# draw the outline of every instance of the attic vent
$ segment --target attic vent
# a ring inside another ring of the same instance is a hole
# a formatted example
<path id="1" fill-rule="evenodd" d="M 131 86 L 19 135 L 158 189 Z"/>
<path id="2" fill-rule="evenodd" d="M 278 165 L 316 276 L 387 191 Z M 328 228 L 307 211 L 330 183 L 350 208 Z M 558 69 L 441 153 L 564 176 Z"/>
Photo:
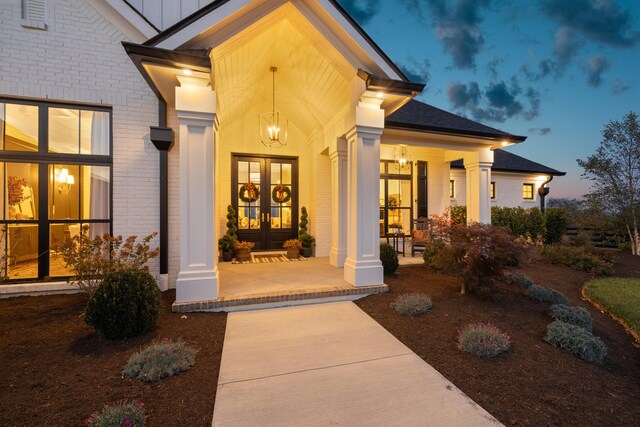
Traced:
<path id="1" fill-rule="evenodd" d="M 46 25 L 45 21 L 46 15 L 46 0 L 22 0 L 22 26 L 29 28 L 42 29 L 46 29 Z"/>

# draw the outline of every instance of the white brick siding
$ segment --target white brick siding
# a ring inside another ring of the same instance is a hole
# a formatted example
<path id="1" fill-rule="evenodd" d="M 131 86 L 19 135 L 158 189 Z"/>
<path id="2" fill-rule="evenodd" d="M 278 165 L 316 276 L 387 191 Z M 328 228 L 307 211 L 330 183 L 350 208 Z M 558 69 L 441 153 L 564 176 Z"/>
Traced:
<path id="1" fill-rule="evenodd" d="M 149 140 L 149 125 L 157 125 L 158 115 L 157 99 L 126 54 L 120 42 L 126 39 L 125 35 L 84 0 L 47 0 L 47 30 L 28 29 L 21 25 L 21 0 L 1 0 L 0 8 L 0 96 L 17 96 L 45 100 L 54 100 L 109 105 L 113 107 L 113 213 L 114 233 L 125 235 L 135 234 L 141 236 L 159 228 L 159 177 L 158 152 Z M 151 263 L 152 273 L 158 274 L 158 258 Z"/>

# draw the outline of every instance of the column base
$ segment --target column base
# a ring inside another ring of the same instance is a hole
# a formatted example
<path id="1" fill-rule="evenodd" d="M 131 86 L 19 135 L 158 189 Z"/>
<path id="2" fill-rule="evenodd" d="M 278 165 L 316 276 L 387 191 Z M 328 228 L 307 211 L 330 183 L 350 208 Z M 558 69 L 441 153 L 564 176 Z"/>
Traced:
<path id="1" fill-rule="evenodd" d="M 383 284 L 383 268 L 380 260 L 361 261 L 357 261 L 347 258 L 344 264 L 344 280 L 356 287 L 362 286 L 379 285 Z"/>
<path id="2" fill-rule="evenodd" d="M 347 250 L 343 250 L 331 248 L 329 257 L 330 259 L 330 265 L 340 268 L 344 267 L 345 261 L 347 256 L 346 251 Z"/>
<path id="3" fill-rule="evenodd" d="M 161 292 L 167 291 L 169 288 L 169 275 L 167 274 L 160 274 L 158 277 L 158 286 Z"/>
<path id="4" fill-rule="evenodd" d="M 180 272 L 176 281 L 176 302 L 182 303 L 183 302 L 208 301 L 218 299 L 219 282 L 218 271 L 217 270 L 211 270 L 188 272 Z"/>

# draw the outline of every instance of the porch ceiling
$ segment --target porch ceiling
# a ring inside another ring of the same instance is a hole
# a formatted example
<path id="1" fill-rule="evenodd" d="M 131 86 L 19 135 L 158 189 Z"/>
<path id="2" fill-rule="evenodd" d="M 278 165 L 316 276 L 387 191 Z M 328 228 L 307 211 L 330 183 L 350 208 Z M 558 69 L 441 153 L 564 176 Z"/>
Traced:
<path id="1" fill-rule="evenodd" d="M 358 72 L 291 4 L 287 4 L 212 49 L 214 84 L 219 104 L 219 117 L 221 124 L 235 120 L 248 112 L 263 113 L 270 112 L 272 107 L 272 81 L 270 67 L 274 66 L 278 68 L 276 75 L 276 109 L 295 126 L 307 135 L 324 126 L 336 117 L 344 113 L 349 104 L 349 81 Z"/>

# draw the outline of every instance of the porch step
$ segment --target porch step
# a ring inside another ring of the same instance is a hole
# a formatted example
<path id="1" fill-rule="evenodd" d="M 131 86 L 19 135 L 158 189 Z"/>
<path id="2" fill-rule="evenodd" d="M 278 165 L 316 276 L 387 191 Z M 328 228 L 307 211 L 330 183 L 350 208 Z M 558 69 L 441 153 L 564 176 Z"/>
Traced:
<path id="1" fill-rule="evenodd" d="M 342 301 L 352 301 L 369 295 L 389 292 L 386 284 L 361 287 L 354 287 L 350 286 L 310 289 L 295 291 L 285 291 L 266 293 L 261 293 L 227 297 L 222 297 L 217 300 L 201 301 L 181 303 L 173 302 L 172 311 L 177 313 L 192 312 L 230 312 L 282 307 Z"/>

